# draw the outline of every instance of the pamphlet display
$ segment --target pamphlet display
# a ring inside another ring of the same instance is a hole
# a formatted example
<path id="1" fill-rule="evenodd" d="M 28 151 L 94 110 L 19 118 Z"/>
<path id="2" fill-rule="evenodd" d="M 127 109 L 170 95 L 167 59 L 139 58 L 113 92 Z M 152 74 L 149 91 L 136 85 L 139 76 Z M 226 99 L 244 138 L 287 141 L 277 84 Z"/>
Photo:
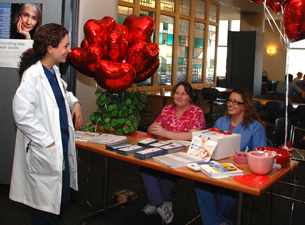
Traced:
<path id="1" fill-rule="evenodd" d="M 240 134 L 231 133 L 222 131 L 215 132 L 215 131 L 208 130 L 205 130 L 201 131 L 196 131 L 192 132 L 192 139 L 196 136 L 198 136 L 207 140 L 209 140 L 217 143 L 217 145 L 211 158 L 215 160 L 218 160 L 232 156 L 233 152 L 239 152 L 240 150 L 241 136 Z M 213 129 L 216 130 L 218 129 Z"/>

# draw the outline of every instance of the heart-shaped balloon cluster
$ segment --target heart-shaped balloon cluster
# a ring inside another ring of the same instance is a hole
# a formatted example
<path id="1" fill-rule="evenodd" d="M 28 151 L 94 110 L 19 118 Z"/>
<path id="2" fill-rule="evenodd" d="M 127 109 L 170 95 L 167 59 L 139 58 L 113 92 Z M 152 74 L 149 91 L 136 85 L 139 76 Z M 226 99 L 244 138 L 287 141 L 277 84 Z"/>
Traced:
<path id="1" fill-rule="evenodd" d="M 278 14 L 283 13 L 283 21 L 287 38 L 292 42 L 301 40 L 305 38 L 305 0 L 250 0 L 251 2 L 258 3 L 258 4 L 263 3 L 267 6 L 273 10 Z"/>
<path id="2" fill-rule="evenodd" d="M 141 82 L 147 79 L 155 73 L 159 66 L 159 48 L 157 44 L 151 41 L 151 37 L 155 26 L 154 20 L 149 16 L 140 17 L 135 15 L 130 15 L 124 20 L 123 24 L 117 24 L 113 18 L 107 16 L 99 20 L 92 19 L 87 21 L 84 26 L 85 39 L 81 42 L 81 47 L 74 48 L 69 55 L 69 59 L 72 65 L 80 72 L 90 77 L 93 77 L 100 86 L 112 92 L 116 93 L 125 91 L 133 83 Z"/>

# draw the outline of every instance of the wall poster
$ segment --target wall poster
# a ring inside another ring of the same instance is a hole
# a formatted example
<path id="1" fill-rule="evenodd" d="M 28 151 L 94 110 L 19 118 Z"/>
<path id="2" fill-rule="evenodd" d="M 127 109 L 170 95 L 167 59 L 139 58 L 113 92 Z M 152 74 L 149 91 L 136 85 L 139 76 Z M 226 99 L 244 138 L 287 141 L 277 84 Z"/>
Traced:
<path id="1" fill-rule="evenodd" d="M 23 52 L 28 49 L 32 47 L 33 42 L 32 40 L 33 36 L 37 29 L 41 26 L 42 22 L 42 4 L 32 3 L 0 3 L 0 67 L 19 68 L 20 57 Z"/>

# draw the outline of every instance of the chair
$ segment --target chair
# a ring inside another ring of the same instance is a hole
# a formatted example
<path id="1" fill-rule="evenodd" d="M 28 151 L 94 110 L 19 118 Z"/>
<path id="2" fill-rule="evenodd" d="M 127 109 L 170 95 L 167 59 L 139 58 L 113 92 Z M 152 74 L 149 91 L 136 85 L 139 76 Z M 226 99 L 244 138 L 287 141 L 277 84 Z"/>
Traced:
<path id="1" fill-rule="evenodd" d="M 304 103 L 303 99 L 301 98 L 294 98 L 296 97 L 292 98 L 292 102 L 297 103 Z"/>
<path id="2" fill-rule="evenodd" d="M 298 121 L 297 126 L 302 127 L 300 128 L 305 128 L 305 105 L 299 105 L 296 109 L 296 114 L 298 118 Z"/>
<path id="3" fill-rule="evenodd" d="M 278 118 L 285 117 L 285 115 L 286 109 L 285 111 L 286 106 L 285 102 L 276 102 L 270 101 L 266 103 L 265 108 L 267 112 L 267 114 L 268 120 L 273 122 L 274 120 Z M 288 104 L 288 117 L 291 115 L 293 108 L 291 104 Z"/>
<path id="4" fill-rule="evenodd" d="M 214 120 L 216 120 L 218 116 L 219 117 L 222 115 L 217 116 L 216 112 L 215 114 L 214 111 L 214 105 L 218 105 L 218 104 L 222 105 L 226 103 L 226 100 L 222 99 L 219 98 L 220 94 L 218 90 L 216 88 L 212 88 L 204 87 L 202 90 L 203 99 L 206 100 L 208 100 L 210 106 L 210 110 L 208 114 L 205 114 L 206 119 L 207 118 L 210 118 Z"/>
<path id="5" fill-rule="evenodd" d="M 276 96 L 278 100 L 281 100 L 283 97 L 285 99 L 286 98 L 284 93 L 281 93 L 275 92 L 271 94 L 275 96 Z"/>
<path id="6" fill-rule="evenodd" d="M 271 81 L 267 81 L 267 93 L 273 93 L 277 90 L 276 89 L 278 82 L 277 80 L 273 80 Z"/>
<path id="7" fill-rule="evenodd" d="M 254 103 L 256 108 L 257 113 L 260 111 L 261 107 L 261 103 L 259 101 L 255 100 L 254 99 Z"/>
<path id="8" fill-rule="evenodd" d="M 277 148 L 285 143 L 285 118 L 277 118 L 275 121 L 274 127 L 273 138 L 273 146 Z M 294 130 L 294 126 L 292 125 L 290 120 L 288 120 L 287 131 L 287 139 L 286 141 L 290 140 L 291 142 L 291 137 L 293 137 Z"/>

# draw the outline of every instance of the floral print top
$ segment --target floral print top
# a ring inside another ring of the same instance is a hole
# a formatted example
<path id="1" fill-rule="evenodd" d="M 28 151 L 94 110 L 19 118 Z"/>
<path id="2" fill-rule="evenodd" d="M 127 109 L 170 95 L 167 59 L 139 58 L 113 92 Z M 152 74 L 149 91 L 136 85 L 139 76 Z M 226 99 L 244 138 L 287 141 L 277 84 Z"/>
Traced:
<path id="1" fill-rule="evenodd" d="M 182 115 L 178 120 L 177 116 L 176 107 L 173 103 L 172 105 L 166 105 L 163 109 L 161 113 L 155 121 L 155 122 L 159 124 L 165 129 L 168 131 L 181 132 L 188 132 L 193 129 L 202 130 L 205 128 L 205 121 L 204 114 L 201 108 L 193 104 L 190 104 L 188 108 Z"/>

